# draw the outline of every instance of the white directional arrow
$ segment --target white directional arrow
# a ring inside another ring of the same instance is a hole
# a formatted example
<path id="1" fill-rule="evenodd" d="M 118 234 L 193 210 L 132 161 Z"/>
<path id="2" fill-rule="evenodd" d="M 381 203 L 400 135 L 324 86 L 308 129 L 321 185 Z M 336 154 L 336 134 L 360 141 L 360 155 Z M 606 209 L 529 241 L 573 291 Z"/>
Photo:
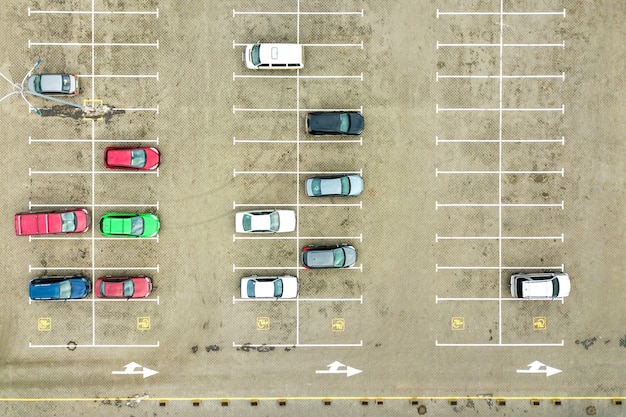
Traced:
<path id="1" fill-rule="evenodd" d="M 157 374 L 158 372 L 142 366 L 134 362 L 125 365 L 124 371 L 112 371 L 112 374 L 127 374 L 131 375 L 134 374 L 138 374 L 143 375 L 144 379 L 150 376 Z M 136 370 L 137 368 L 141 368 L 140 370 Z"/>
<path id="2" fill-rule="evenodd" d="M 562 372 L 561 370 L 548 366 L 538 361 L 535 361 L 528 365 L 529 369 L 527 370 L 516 370 L 517 373 L 545 373 L 547 377 Z M 545 370 L 540 368 L 545 367 Z"/>
<path id="3" fill-rule="evenodd" d="M 316 370 L 316 374 L 338 374 L 345 373 L 347 377 L 353 376 L 362 372 L 361 370 L 345 365 L 338 361 L 334 361 L 334 362 L 328 365 L 329 370 Z M 345 367 L 345 369 L 338 369 L 341 367 Z"/>

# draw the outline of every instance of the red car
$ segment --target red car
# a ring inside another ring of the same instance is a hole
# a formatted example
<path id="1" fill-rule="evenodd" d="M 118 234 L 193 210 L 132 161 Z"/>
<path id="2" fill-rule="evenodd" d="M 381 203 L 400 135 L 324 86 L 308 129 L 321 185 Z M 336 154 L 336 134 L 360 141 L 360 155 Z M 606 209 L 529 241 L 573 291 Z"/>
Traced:
<path id="1" fill-rule="evenodd" d="M 37 235 L 67 233 L 80 233 L 88 230 L 90 223 L 90 219 L 89 212 L 85 209 L 68 209 L 64 210 L 51 212 L 40 212 L 20 213 L 16 214 L 14 219 L 15 227 L 15 232 L 17 236 L 28 235 Z"/>
<path id="2" fill-rule="evenodd" d="M 97 298 L 143 298 L 148 296 L 152 290 L 152 281 L 151 277 L 145 276 L 138 276 L 134 277 L 120 276 L 115 277 L 111 276 L 106 276 L 97 279 L 95 284 L 94 291 Z"/>
<path id="3" fill-rule="evenodd" d="M 159 150 L 153 147 L 106 147 L 104 153 L 104 164 L 106 168 L 111 169 L 140 170 L 154 170 L 159 166 L 160 160 L 160 154 Z"/>

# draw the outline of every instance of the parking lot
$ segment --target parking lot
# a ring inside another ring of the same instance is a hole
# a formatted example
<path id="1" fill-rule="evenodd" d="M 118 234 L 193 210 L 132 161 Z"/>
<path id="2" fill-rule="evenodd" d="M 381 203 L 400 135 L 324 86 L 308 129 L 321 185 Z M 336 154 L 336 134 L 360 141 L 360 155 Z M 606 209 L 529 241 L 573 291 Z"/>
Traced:
<path id="1" fill-rule="evenodd" d="M 36 72 L 70 72 L 79 76 L 81 94 L 68 100 L 80 104 L 105 103 L 116 110 L 101 120 L 83 119 L 63 106 L 35 97 L 10 97 L 0 104 L 5 160 L 2 252 L 4 271 L 1 333 L 3 340 L 0 394 L 4 411 L 41 411 L 58 399 L 57 411 L 107 415 L 115 405 L 131 415 L 233 413 L 341 412 L 350 415 L 401 415 L 421 412 L 495 413 L 569 415 L 595 409 L 610 416 L 623 411 L 626 334 L 623 327 L 624 176 L 620 76 L 623 71 L 623 5 L 608 0 L 594 5 L 559 0 L 466 2 L 265 1 L 195 2 L 192 8 L 153 0 L 133 1 L 15 2 L 0 12 L 4 30 L 2 73 L 18 84 L 39 57 L 44 60 Z M 28 280 L 41 275 L 80 274 L 93 280 L 104 275 L 151 275 L 155 291 L 146 299 L 116 300 L 88 298 L 58 302 L 28 300 Z M 14 237 L 11 219 L 16 212 L 84 206 L 92 215 L 90 231 L 72 236 Z M 570 296 L 547 301 L 512 299 L 509 284 L 512 272 L 567 271 L 573 283 Z M 303 70 L 248 70 L 241 61 L 244 46 L 258 41 L 303 44 Z M 101 234 L 98 220 L 108 212 L 151 212 L 162 220 L 158 238 L 116 239 Z M 101 161 L 105 146 L 120 145 L 158 146 L 163 162 L 155 172 L 106 171 Z M 294 232 L 261 235 L 234 233 L 234 213 L 259 209 L 293 209 L 297 219 Z M 364 132 L 355 136 L 311 136 L 304 131 L 308 111 L 360 111 L 365 119 Z M 251 275 L 293 275 L 299 279 L 297 299 L 255 300 L 240 298 L 239 279 Z M 347 269 L 306 270 L 300 261 L 303 246 L 352 244 L 359 252 L 355 265 Z M 307 177 L 340 174 L 362 175 L 365 191 L 357 197 L 311 198 L 304 191 Z"/>

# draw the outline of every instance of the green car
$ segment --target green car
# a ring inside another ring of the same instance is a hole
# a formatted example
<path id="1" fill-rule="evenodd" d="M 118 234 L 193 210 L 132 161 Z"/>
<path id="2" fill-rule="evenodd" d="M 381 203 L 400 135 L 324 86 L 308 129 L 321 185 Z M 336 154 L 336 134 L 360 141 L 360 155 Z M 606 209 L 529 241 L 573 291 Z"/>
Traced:
<path id="1" fill-rule="evenodd" d="M 159 218 L 155 215 L 150 213 L 135 214 L 127 213 L 107 213 L 100 219 L 100 229 L 103 235 L 117 237 L 140 237 L 147 238 L 154 237 L 158 234 L 160 226 Z"/>

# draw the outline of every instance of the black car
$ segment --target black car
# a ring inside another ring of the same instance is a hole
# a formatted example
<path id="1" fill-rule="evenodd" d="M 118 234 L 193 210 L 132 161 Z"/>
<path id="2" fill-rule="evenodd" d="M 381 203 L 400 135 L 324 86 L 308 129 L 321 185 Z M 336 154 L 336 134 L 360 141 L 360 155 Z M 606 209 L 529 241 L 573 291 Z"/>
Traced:
<path id="1" fill-rule="evenodd" d="M 306 133 L 313 135 L 358 135 L 362 133 L 364 126 L 364 119 L 361 113 L 357 112 L 312 112 L 306 114 Z"/>
<path id="2" fill-rule="evenodd" d="M 304 247 L 302 251 L 302 264 L 305 269 L 326 268 L 347 268 L 352 266 L 356 263 L 357 255 L 356 249 L 352 246 L 347 244 L 338 244 L 340 245 L 326 246 L 314 246 L 312 245 Z"/>

